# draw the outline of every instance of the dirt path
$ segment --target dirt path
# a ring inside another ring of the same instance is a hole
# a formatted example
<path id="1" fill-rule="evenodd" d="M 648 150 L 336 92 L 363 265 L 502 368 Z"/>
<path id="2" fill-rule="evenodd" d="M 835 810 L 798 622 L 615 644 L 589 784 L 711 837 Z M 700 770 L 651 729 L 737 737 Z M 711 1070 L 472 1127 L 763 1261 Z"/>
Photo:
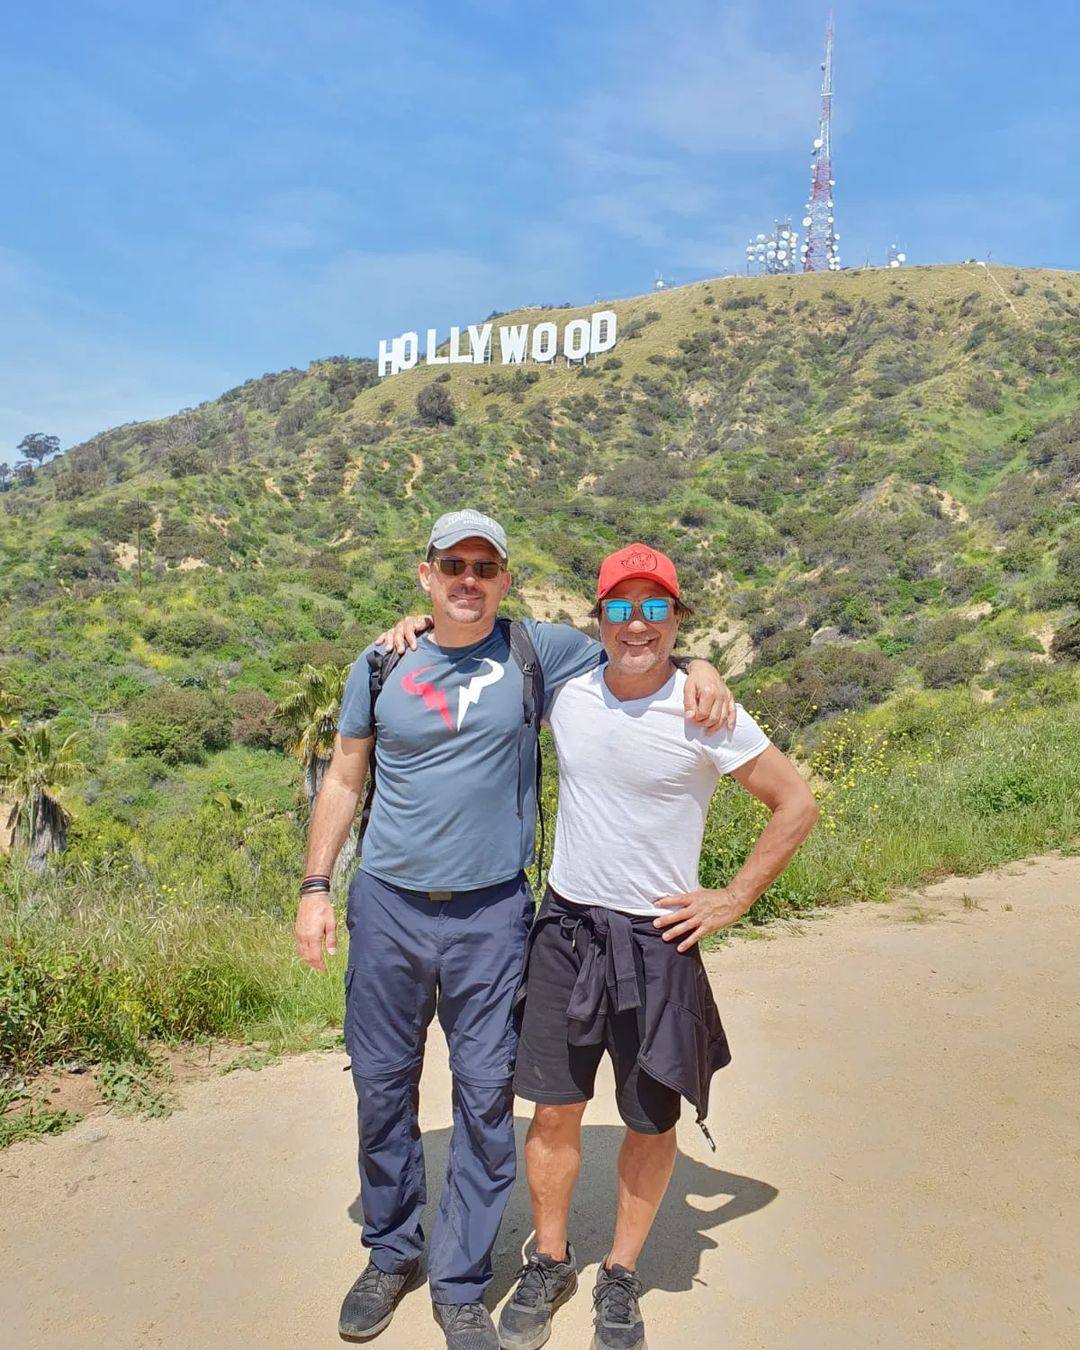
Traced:
<path id="1" fill-rule="evenodd" d="M 972 880 L 950 880 L 913 899 L 834 912 L 708 958 L 736 1059 L 717 1081 L 711 1123 L 720 1148 L 714 1159 L 691 1122 L 680 1127 L 682 1155 L 642 1267 L 652 1350 L 692 1346 L 758 1350 L 1063 1347 L 1080 1345 L 1078 1129 L 1080 1098 L 1080 859 L 1049 858 Z M 0 1303 L 4 1308 L 4 1344 L 18 1350 L 58 1347 L 290 1347 L 336 1347 L 336 1306 L 359 1265 L 351 1084 L 339 1056 L 295 1059 L 257 1074 L 241 1072 L 186 1087 L 185 1110 L 162 1122 L 91 1120 L 56 1140 L 18 1145 L 0 1157 Z M 586 1286 L 557 1317 L 552 1350 L 588 1344 L 591 1280 L 610 1233 L 612 1164 L 619 1139 L 608 1080 L 586 1118 L 586 1162 L 572 1227 Z M 445 1164 L 449 1113 L 444 1044 L 433 1040 L 423 1087 L 431 1191 Z M 409 1295 L 377 1345 L 388 1350 L 440 1347 L 425 1289 Z M 505 1296 L 530 1227 L 526 1193 L 518 1185 L 503 1231 L 493 1295 Z"/>

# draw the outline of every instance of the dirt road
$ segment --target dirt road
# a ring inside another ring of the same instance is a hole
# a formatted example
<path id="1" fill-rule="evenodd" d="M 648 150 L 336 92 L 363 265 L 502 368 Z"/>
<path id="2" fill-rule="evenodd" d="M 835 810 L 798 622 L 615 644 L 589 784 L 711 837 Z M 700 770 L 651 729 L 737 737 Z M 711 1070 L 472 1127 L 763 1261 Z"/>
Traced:
<path id="1" fill-rule="evenodd" d="M 854 1350 L 868 1347 L 981 1349 L 1080 1346 L 1080 1050 L 1080 859 L 1051 858 L 933 887 L 919 898 L 833 912 L 751 942 L 737 942 L 708 960 L 736 1060 L 716 1081 L 711 1124 L 720 1149 L 714 1159 L 692 1121 L 680 1126 L 682 1155 L 641 1269 L 650 1346 Z M 336 1311 L 359 1261 L 351 1083 L 340 1056 L 298 1058 L 256 1074 L 240 1072 L 185 1087 L 185 1109 L 161 1122 L 91 1119 L 59 1139 L 16 1146 L 0 1157 L 0 1340 L 17 1350 L 337 1346 Z M 608 1080 L 586 1118 L 586 1161 L 571 1232 L 586 1271 L 581 1292 L 556 1318 L 553 1349 L 589 1344 L 591 1282 L 609 1236 L 614 1157 L 620 1134 Z M 445 1165 L 449 1116 L 445 1048 L 437 1038 L 430 1046 L 422 1098 L 432 1194 Z M 423 1289 L 409 1295 L 377 1344 L 386 1350 L 421 1350 L 442 1345 Z M 505 1297 L 530 1227 L 527 1196 L 519 1184 L 503 1229 L 493 1297 Z"/>

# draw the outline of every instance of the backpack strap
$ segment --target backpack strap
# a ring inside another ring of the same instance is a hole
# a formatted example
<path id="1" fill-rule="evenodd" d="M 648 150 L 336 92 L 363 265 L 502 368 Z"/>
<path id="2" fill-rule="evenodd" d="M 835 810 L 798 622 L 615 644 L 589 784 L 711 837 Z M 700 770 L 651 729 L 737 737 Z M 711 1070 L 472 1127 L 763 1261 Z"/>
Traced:
<path id="1" fill-rule="evenodd" d="M 542 797 L 542 757 L 540 743 L 540 727 L 545 704 L 545 690 L 543 672 L 532 640 L 525 625 L 519 620 L 511 621 L 499 620 L 506 630 L 512 657 L 521 670 L 523 679 L 523 725 L 532 730 L 535 740 L 535 797 L 540 826 L 540 845 L 537 858 L 537 882 L 539 887 L 543 864 L 546 832 L 546 820 Z"/>
<path id="2" fill-rule="evenodd" d="M 537 861 L 537 881 L 539 885 L 543 862 L 546 833 L 546 821 L 542 798 L 542 761 L 539 736 L 545 701 L 545 689 L 543 671 L 529 633 L 522 622 L 501 619 L 497 621 L 507 638 L 512 658 L 521 670 L 523 682 L 523 728 L 531 730 L 535 741 L 535 793 L 540 825 L 540 846 Z M 370 711 L 372 731 L 374 736 L 376 724 L 375 712 L 377 700 L 390 675 L 403 656 L 392 648 L 385 652 L 375 648 L 368 654 Z M 358 830 L 356 856 L 360 855 L 362 843 L 369 821 L 376 789 L 376 758 L 373 746 L 368 769 L 368 784 Z"/>
<path id="3" fill-rule="evenodd" d="M 372 733 L 374 737 L 376 724 L 375 712 L 377 700 L 390 674 L 401 659 L 403 653 L 398 653 L 392 646 L 387 652 L 375 647 L 368 653 L 370 714 Z M 367 829 L 374 799 L 376 784 L 376 757 L 373 745 L 368 767 L 368 784 L 359 823 L 355 856 L 359 857 L 363 839 Z"/>

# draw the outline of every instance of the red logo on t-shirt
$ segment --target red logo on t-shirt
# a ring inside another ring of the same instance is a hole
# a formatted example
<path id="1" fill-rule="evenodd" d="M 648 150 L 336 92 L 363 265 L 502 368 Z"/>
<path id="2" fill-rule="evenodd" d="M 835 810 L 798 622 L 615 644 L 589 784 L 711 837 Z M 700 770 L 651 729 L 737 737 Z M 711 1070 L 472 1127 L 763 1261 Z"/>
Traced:
<path id="1" fill-rule="evenodd" d="M 439 713 L 450 731 L 454 730 L 445 692 L 429 682 L 417 683 L 417 677 L 432 667 L 428 666 L 409 673 L 402 678 L 401 687 L 405 692 L 422 697 L 425 706 Z"/>

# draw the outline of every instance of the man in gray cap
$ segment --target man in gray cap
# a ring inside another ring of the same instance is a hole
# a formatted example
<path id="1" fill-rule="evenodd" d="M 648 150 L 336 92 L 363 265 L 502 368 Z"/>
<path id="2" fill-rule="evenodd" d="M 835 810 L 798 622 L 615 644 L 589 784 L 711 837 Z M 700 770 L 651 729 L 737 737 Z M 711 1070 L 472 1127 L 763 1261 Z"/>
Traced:
<path id="1" fill-rule="evenodd" d="M 569 626 L 524 620 L 510 628 L 496 613 L 510 586 L 505 531 L 490 517 L 469 509 L 436 520 L 418 578 L 432 605 L 432 627 L 401 655 L 372 705 L 372 670 L 383 667 L 375 643 L 353 664 L 343 697 L 336 746 L 313 812 L 296 932 L 299 954 L 314 968 L 325 971 L 322 949 L 335 950 L 335 923 L 328 878 L 352 824 L 369 766 L 376 770 L 378 788 L 348 902 L 350 941 L 346 986 L 345 1035 L 358 1102 L 363 1240 L 371 1261 L 345 1297 L 338 1326 L 343 1336 L 365 1340 L 388 1324 L 401 1294 L 419 1277 L 425 1188 L 423 1152 L 417 1116 L 418 1085 L 427 1028 L 436 1010 L 449 1045 L 453 1085 L 453 1125 L 447 1172 L 427 1258 L 434 1309 L 451 1350 L 497 1350 L 498 1338 L 482 1298 L 492 1275 L 491 1251 L 516 1172 L 511 1081 L 517 1045 L 512 1010 L 535 906 L 524 870 L 534 858 L 536 733 L 542 708 L 524 725 L 532 678 L 523 668 L 538 664 L 547 695 L 603 659 L 600 645 Z M 728 718 L 730 694 L 710 666 L 695 662 L 686 699 L 687 715 L 714 727 Z"/>

